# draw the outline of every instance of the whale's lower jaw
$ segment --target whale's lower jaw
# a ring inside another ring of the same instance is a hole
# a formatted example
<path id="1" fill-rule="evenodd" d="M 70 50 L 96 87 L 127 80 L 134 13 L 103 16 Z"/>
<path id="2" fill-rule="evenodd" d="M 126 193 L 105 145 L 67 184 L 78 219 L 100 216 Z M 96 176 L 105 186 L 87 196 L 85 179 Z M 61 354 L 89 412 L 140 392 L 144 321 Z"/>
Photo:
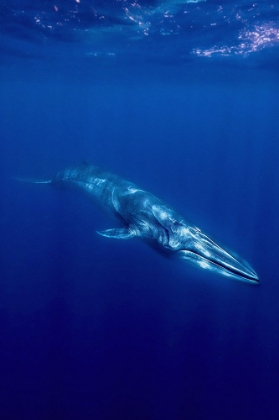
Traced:
<path id="1" fill-rule="evenodd" d="M 248 263 L 239 260 L 235 257 L 231 255 L 224 251 L 225 259 L 220 258 L 220 256 L 216 257 L 206 257 L 201 255 L 194 251 L 184 250 L 179 250 L 178 254 L 180 258 L 200 267 L 227 277 L 244 282 L 251 284 L 260 284 L 259 279 L 255 271 L 250 267 Z M 221 253 L 219 250 L 219 254 Z"/>

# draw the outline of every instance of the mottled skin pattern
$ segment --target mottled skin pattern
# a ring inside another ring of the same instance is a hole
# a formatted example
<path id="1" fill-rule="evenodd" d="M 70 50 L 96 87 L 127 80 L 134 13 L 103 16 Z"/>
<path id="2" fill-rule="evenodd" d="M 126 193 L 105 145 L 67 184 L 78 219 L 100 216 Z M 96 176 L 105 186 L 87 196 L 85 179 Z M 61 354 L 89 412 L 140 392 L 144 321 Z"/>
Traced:
<path id="1" fill-rule="evenodd" d="M 185 221 L 181 216 L 155 196 L 150 193 L 140 189 L 134 184 L 116 175 L 103 171 L 97 167 L 90 165 L 83 164 L 82 166 L 66 170 L 57 174 L 53 180 L 53 184 L 57 184 L 66 187 L 78 188 L 83 190 L 91 196 L 95 197 L 100 204 L 108 211 L 112 213 L 135 235 L 148 240 L 154 240 L 160 246 L 175 251 L 183 248 L 182 244 L 177 240 L 178 230 L 189 225 Z"/>
<path id="2" fill-rule="evenodd" d="M 110 229 L 97 233 L 110 238 L 126 239 L 136 236 L 148 242 L 159 250 L 168 254 L 172 254 L 195 263 L 201 267 L 251 283 L 259 283 L 257 275 L 247 263 L 221 248 L 196 227 L 191 225 L 180 215 L 162 201 L 152 194 L 139 188 L 134 184 L 116 175 L 104 171 L 97 167 L 85 164 L 59 172 L 51 181 L 52 185 L 83 190 L 92 197 L 105 209 L 111 213 L 122 222 L 123 227 Z"/>

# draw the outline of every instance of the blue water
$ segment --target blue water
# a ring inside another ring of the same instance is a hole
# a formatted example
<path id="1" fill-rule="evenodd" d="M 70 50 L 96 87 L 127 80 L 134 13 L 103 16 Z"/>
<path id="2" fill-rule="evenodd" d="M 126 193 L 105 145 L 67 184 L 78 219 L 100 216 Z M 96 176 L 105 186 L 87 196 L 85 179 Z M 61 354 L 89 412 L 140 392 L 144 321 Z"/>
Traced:
<path id="1" fill-rule="evenodd" d="M 0 174 L 0 419 L 95 419 L 172 420 L 279 419 L 279 276 L 278 272 L 279 86 L 279 7 L 266 1 L 215 2 L 135 1 L 14 1 L 0 3 Z M 46 185 L 20 184 L 15 177 L 50 178 L 58 171 L 84 160 L 121 175 L 163 199 L 208 234 L 246 259 L 258 273 L 262 285 L 253 287 L 183 263 L 165 259 L 139 240 L 117 241 L 98 236 L 95 231 L 115 227 L 114 222 L 84 197 L 73 191 L 61 191 Z"/>

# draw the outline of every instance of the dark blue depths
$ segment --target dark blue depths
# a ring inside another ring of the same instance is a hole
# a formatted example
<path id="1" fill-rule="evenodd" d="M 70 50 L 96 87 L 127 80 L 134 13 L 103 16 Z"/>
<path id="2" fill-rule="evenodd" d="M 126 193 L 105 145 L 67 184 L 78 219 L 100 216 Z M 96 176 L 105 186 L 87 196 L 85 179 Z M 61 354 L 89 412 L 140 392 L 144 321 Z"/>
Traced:
<path id="1" fill-rule="evenodd" d="M 278 79 L 263 70 L 211 69 L 200 78 L 195 67 L 183 72 L 165 67 L 148 65 L 130 72 L 129 68 L 88 75 L 83 68 L 65 78 L 61 72 L 47 73 L 42 63 L 17 70 L 2 69 L 0 104 L 1 159 L 0 256 L 0 410 L 2 419 L 214 419 L 274 419 L 278 417 L 279 362 L 278 259 L 278 132 Z M 81 162 L 85 158 L 90 162 L 119 174 L 161 197 L 209 234 L 247 259 L 259 274 L 261 286 L 253 287 L 165 259 L 137 240 L 117 241 L 98 236 L 94 231 L 114 227 L 114 221 L 108 218 L 86 198 L 75 193 L 57 190 L 47 186 L 19 184 L 15 176 L 48 178 L 64 167 Z"/>

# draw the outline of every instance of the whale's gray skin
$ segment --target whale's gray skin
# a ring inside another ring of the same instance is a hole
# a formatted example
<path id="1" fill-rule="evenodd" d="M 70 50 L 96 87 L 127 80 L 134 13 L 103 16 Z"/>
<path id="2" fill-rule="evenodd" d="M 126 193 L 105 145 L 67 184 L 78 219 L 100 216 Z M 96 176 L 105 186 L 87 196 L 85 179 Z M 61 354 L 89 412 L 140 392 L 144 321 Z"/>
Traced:
<path id="1" fill-rule="evenodd" d="M 224 275 L 253 284 L 259 283 L 258 277 L 254 270 L 247 263 L 220 247 L 196 227 L 188 223 L 183 217 L 154 195 L 139 188 L 134 184 L 116 175 L 104 171 L 97 167 L 84 163 L 82 165 L 61 171 L 52 180 L 36 182 L 45 183 L 64 188 L 71 188 L 83 190 L 100 203 L 102 207 L 119 219 L 123 227 L 109 229 L 97 233 L 108 238 L 126 239 L 138 237 L 146 241 L 160 251 L 171 256 L 175 255 L 196 264 L 202 268 L 217 272 Z"/>

